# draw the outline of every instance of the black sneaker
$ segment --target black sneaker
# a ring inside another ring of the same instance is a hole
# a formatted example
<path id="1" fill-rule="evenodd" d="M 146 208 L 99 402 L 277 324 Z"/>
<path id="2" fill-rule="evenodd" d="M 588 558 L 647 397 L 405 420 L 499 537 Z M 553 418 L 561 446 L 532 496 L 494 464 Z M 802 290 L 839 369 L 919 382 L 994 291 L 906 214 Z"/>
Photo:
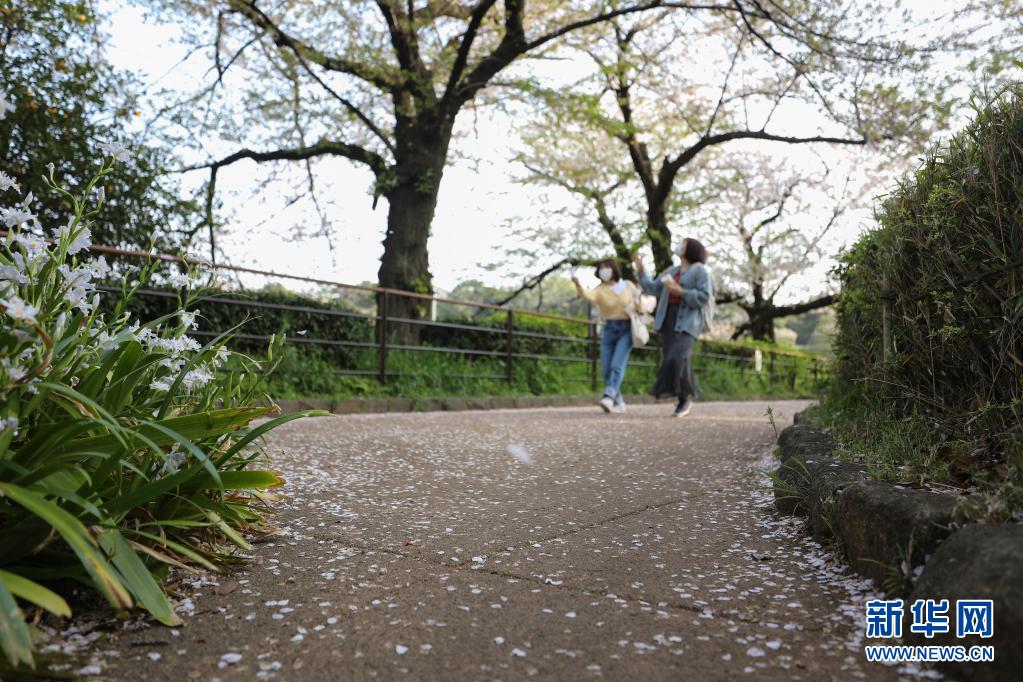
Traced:
<path id="1" fill-rule="evenodd" d="M 688 397 L 678 403 L 672 415 L 672 418 L 679 418 L 683 417 L 689 413 L 692 407 L 692 399 Z"/>

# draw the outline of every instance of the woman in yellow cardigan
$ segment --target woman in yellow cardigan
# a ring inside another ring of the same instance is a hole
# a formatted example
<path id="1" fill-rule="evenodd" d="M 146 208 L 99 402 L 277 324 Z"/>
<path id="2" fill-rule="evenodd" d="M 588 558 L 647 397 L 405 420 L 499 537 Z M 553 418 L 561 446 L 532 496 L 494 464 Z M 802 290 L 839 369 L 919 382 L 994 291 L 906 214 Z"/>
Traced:
<path id="1" fill-rule="evenodd" d="M 634 283 L 621 279 L 620 268 L 615 260 L 609 259 L 599 262 L 596 273 L 602 284 L 591 290 L 584 289 L 576 276 L 572 280 L 580 296 L 589 301 L 596 303 L 605 322 L 601 339 L 601 364 L 605 388 L 599 404 L 605 412 L 624 412 L 626 408 L 621 391 L 627 363 L 632 347 L 632 336 L 627 307 L 633 305 L 637 292 Z"/>

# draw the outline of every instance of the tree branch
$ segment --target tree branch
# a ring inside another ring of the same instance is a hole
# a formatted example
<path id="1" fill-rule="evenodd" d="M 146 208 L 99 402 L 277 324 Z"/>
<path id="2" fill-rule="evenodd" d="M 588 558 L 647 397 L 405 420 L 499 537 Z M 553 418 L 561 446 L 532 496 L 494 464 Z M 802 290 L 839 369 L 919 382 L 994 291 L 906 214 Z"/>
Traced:
<path id="1" fill-rule="evenodd" d="M 502 306 L 506 305 L 524 292 L 535 288 L 541 284 L 545 279 L 555 273 L 563 267 L 567 265 L 575 267 L 584 264 L 595 264 L 596 261 L 589 259 L 565 257 L 558 261 L 558 262 L 526 280 L 521 286 L 512 293 L 494 305 Z"/>
<path id="2" fill-rule="evenodd" d="M 856 138 L 849 138 L 826 136 L 797 137 L 772 134 L 762 130 L 738 130 L 703 137 L 672 160 L 666 160 L 659 173 L 658 192 L 664 196 L 659 198 L 663 201 L 666 197 L 679 170 L 689 163 L 701 152 L 706 148 L 739 139 L 753 139 L 780 142 L 788 144 L 801 144 L 820 143 L 854 145 L 862 146 L 867 144 L 871 141 L 866 137 Z"/>
<path id="3" fill-rule="evenodd" d="M 487 13 L 493 8 L 497 0 L 483 0 L 471 13 L 470 20 L 462 39 L 442 98 L 442 104 L 447 105 L 454 99 L 458 83 L 466 68 L 472 45 L 477 35 L 480 26 Z"/>
<path id="4" fill-rule="evenodd" d="M 388 93 L 401 85 L 402 79 L 398 78 L 379 67 L 344 58 L 330 56 L 285 33 L 261 10 L 256 5 L 255 0 L 231 0 L 231 6 L 246 17 L 256 26 L 267 32 L 278 47 L 287 47 L 296 53 L 300 53 L 308 60 L 328 70 L 345 73 L 372 84 Z"/>
<path id="5" fill-rule="evenodd" d="M 367 165 L 378 178 L 388 171 L 388 165 L 380 155 L 357 145 L 327 141 L 322 141 L 308 147 L 260 152 L 248 149 L 243 149 L 219 160 L 183 168 L 179 172 L 187 172 L 200 169 L 208 169 L 215 170 L 245 159 L 261 162 L 282 160 L 299 161 L 321 156 L 340 156 Z"/>
<path id="6" fill-rule="evenodd" d="M 758 312 L 756 316 L 756 321 L 767 321 L 801 314 L 833 305 L 839 299 L 838 295 L 830 294 L 809 301 L 792 305 L 767 307 Z M 752 328 L 754 320 L 750 320 L 737 328 L 732 337 L 736 338 Z"/>
<path id="7" fill-rule="evenodd" d="M 491 78 L 521 56 L 569 33 L 619 17 L 660 8 L 670 8 L 694 11 L 703 10 L 735 12 L 734 8 L 724 5 L 709 3 L 692 3 L 666 2 L 662 0 L 651 0 L 640 4 L 604 12 L 579 20 L 571 22 L 532 40 L 526 41 L 521 22 L 522 10 L 525 0 L 506 0 L 506 7 L 510 8 L 509 17 L 515 16 L 517 20 L 511 30 L 507 20 L 505 34 L 496 48 L 479 62 L 476 66 L 461 82 L 457 89 L 456 96 L 463 101 L 470 99 L 482 88 L 488 84 Z"/>

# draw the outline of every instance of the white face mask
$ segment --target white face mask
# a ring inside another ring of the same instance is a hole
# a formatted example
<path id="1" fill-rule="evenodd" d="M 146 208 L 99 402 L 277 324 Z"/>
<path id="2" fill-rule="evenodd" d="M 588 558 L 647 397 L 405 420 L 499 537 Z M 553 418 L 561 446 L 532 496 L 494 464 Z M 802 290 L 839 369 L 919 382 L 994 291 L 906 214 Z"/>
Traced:
<path id="1" fill-rule="evenodd" d="M 604 282 L 609 281 L 612 277 L 613 273 L 612 269 L 607 267 L 603 267 L 598 270 L 598 277 Z"/>

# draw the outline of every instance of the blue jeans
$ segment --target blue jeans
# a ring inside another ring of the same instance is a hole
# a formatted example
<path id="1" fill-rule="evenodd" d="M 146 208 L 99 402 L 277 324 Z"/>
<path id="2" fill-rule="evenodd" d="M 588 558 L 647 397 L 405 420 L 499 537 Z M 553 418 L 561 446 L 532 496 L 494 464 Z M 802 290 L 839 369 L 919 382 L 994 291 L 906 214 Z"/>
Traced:
<path id="1" fill-rule="evenodd" d="M 601 340 L 601 366 L 605 387 L 603 395 L 612 398 L 616 405 L 624 402 L 620 390 L 624 377 L 628 358 L 632 348 L 632 337 L 630 321 L 626 320 L 609 320 L 605 324 Z"/>

